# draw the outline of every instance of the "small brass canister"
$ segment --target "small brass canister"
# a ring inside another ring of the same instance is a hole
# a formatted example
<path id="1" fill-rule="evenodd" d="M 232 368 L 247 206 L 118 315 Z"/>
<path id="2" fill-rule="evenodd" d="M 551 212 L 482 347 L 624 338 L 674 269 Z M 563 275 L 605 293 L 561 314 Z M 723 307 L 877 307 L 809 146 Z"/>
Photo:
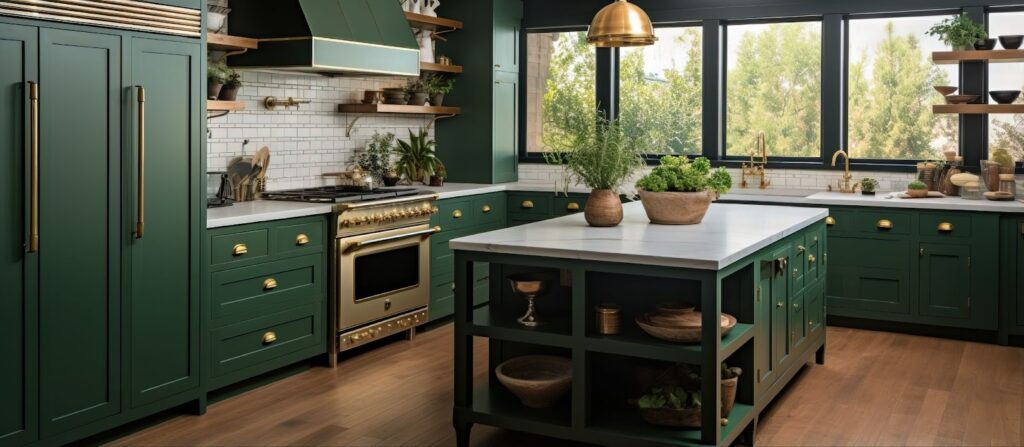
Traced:
<path id="1" fill-rule="evenodd" d="M 598 333 L 606 335 L 614 335 L 620 333 L 621 317 L 621 307 L 615 304 L 605 303 L 595 307 L 596 325 Z"/>

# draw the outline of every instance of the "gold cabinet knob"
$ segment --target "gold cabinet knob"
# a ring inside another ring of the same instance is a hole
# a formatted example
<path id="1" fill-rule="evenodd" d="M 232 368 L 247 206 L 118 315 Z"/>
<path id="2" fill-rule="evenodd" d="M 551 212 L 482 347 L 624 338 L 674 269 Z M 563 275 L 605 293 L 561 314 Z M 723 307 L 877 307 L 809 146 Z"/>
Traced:
<path id="1" fill-rule="evenodd" d="M 800 307 L 799 303 L 793 303 L 793 308 L 795 309 L 799 309 Z"/>
<path id="2" fill-rule="evenodd" d="M 264 345 L 268 345 L 273 343 L 277 341 L 277 337 L 276 333 L 272 331 L 269 331 L 264 334 L 262 338 L 262 342 Z"/>
<path id="3" fill-rule="evenodd" d="M 276 280 L 272 278 L 269 278 L 264 281 L 262 286 L 264 291 L 265 290 L 272 290 L 276 288 L 277 288 L 278 284 Z"/>
<path id="4" fill-rule="evenodd" d="M 521 208 L 526 209 L 530 209 L 534 208 L 534 203 L 530 200 L 525 200 L 521 202 Z"/>
<path id="5" fill-rule="evenodd" d="M 571 202 L 567 204 L 566 209 L 566 210 L 571 212 L 580 210 L 580 205 L 576 202 Z"/>
<path id="6" fill-rule="evenodd" d="M 954 227 L 952 223 L 948 222 L 942 222 L 937 225 L 937 229 L 939 232 L 943 232 L 947 233 L 952 232 Z"/>
<path id="7" fill-rule="evenodd" d="M 310 242 L 310 238 L 305 234 L 299 234 L 296 238 L 295 242 L 297 246 L 302 246 L 307 244 Z"/>
<path id="8" fill-rule="evenodd" d="M 826 225 L 831 226 L 835 225 L 836 224 L 836 220 L 834 217 L 830 216 L 827 216 L 825 220 Z"/>
<path id="9" fill-rule="evenodd" d="M 784 302 L 781 302 L 781 301 L 777 303 L 777 308 L 783 308 L 784 306 Z"/>
<path id="10" fill-rule="evenodd" d="M 815 256 L 812 254 L 807 256 L 808 263 L 815 263 L 816 261 L 816 256 Z"/>
<path id="11" fill-rule="evenodd" d="M 812 320 L 808 320 L 808 324 L 809 326 L 813 326 L 814 325 L 814 321 Z"/>
<path id="12" fill-rule="evenodd" d="M 893 224 L 890 220 L 886 219 L 882 219 L 878 221 L 876 225 L 879 230 L 890 230 L 893 228 Z"/>
<path id="13" fill-rule="evenodd" d="M 488 213 L 492 211 L 492 207 L 489 205 L 483 205 L 482 208 L 482 212 L 484 213 Z"/>
<path id="14" fill-rule="evenodd" d="M 240 256 L 248 253 L 248 249 L 246 244 L 244 244 L 240 243 L 233 246 L 232 252 L 233 256 Z"/>
<path id="15" fill-rule="evenodd" d="M 806 251 L 806 247 L 805 247 L 802 245 L 798 245 L 797 248 L 798 252 L 800 252 L 802 253 Z"/>
<path id="16" fill-rule="evenodd" d="M 452 217 L 457 219 L 462 217 L 463 213 L 461 212 L 462 211 L 457 209 L 452 212 Z"/>
<path id="17" fill-rule="evenodd" d="M 440 226 L 435 226 L 432 228 L 435 233 L 438 233 L 442 231 L 442 227 Z"/>

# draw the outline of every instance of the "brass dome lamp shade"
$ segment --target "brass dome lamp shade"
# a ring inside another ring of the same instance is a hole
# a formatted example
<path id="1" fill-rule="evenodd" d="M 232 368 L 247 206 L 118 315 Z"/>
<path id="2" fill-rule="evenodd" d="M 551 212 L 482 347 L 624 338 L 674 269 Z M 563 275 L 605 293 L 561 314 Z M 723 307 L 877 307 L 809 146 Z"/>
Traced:
<path id="1" fill-rule="evenodd" d="M 604 7 L 595 15 L 588 31 L 587 42 L 598 47 L 622 47 L 645 46 L 653 45 L 657 39 L 654 35 L 653 26 L 649 17 L 643 9 L 624 0 L 617 0 L 611 4 Z"/>

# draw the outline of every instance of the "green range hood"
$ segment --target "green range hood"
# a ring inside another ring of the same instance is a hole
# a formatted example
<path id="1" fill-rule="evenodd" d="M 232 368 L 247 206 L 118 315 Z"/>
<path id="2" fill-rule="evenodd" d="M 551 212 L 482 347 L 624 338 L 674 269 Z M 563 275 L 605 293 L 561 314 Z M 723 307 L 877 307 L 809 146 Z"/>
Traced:
<path id="1" fill-rule="evenodd" d="M 395 0 L 233 0 L 229 21 L 231 34 L 259 39 L 259 48 L 239 55 L 230 56 L 228 62 L 231 67 L 274 69 L 285 71 L 298 71 L 328 74 L 373 74 L 419 76 L 419 48 L 399 2 Z"/>

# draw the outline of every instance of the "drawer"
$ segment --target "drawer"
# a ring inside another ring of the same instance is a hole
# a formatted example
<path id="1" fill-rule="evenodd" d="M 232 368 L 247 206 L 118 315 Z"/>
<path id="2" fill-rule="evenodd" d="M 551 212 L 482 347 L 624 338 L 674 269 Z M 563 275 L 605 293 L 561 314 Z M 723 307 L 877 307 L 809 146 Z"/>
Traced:
<path id="1" fill-rule="evenodd" d="M 324 260 L 320 254 L 314 254 L 284 260 L 212 273 L 211 285 L 211 320 L 215 326 L 313 303 L 322 302 L 326 295 L 323 279 Z"/>
<path id="2" fill-rule="evenodd" d="M 553 205 L 553 211 L 556 216 L 560 216 L 578 213 L 583 211 L 584 209 L 587 198 L 586 197 L 572 196 L 567 197 L 559 196 L 554 198 Z"/>
<path id="3" fill-rule="evenodd" d="M 900 212 L 882 211 L 860 211 L 852 215 L 852 231 L 867 234 L 872 234 L 883 235 L 887 234 L 906 235 L 912 233 L 911 216 Z"/>
<path id="4" fill-rule="evenodd" d="M 272 255 L 295 255 L 307 253 L 318 253 L 324 250 L 326 240 L 325 235 L 325 224 L 322 218 L 318 220 L 278 226 L 271 229 L 271 246 L 270 250 Z"/>
<path id="5" fill-rule="evenodd" d="M 798 294 L 789 298 L 789 326 L 790 332 L 789 336 L 790 345 L 792 348 L 791 352 L 799 348 L 802 344 L 806 337 L 808 327 L 806 323 L 806 316 L 804 307 L 805 303 L 805 294 Z"/>
<path id="6" fill-rule="evenodd" d="M 919 234 L 924 237 L 963 238 L 970 238 L 972 234 L 971 224 L 972 220 L 970 216 L 957 214 L 937 214 L 921 213 L 919 216 Z"/>
<path id="7" fill-rule="evenodd" d="M 269 230 L 264 228 L 212 236 L 211 241 L 211 266 L 228 265 L 234 263 L 241 263 L 265 257 L 268 255 L 269 235 Z"/>
<path id="8" fill-rule="evenodd" d="M 810 289 L 805 297 L 806 304 L 805 315 L 807 327 L 807 333 L 809 336 L 815 334 L 824 327 L 824 323 L 823 319 L 824 313 L 824 307 L 823 290 L 821 284 L 819 284 Z"/>
<path id="9" fill-rule="evenodd" d="M 212 361 L 211 374 L 215 377 L 250 367 L 257 367 L 271 362 L 276 358 L 309 348 L 314 348 L 326 341 L 322 332 L 321 311 L 316 305 L 297 309 L 253 320 L 212 331 L 211 352 Z M 267 364 L 265 370 L 283 365 Z"/>
<path id="10" fill-rule="evenodd" d="M 551 218 L 553 211 L 554 196 L 550 193 L 510 193 L 508 200 L 508 213 L 511 218 L 517 219 L 521 219 L 521 216 L 536 216 L 542 219 Z"/>
<path id="11" fill-rule="evenodd" d="M 492 224 L 500 222 L 503 226 L 506 219 L 507 202 L 503 194 L 489 194 L 473 200 L 472 208 L 477 217 L 476 224 Z"/>
<path id="12" fill-rule="evenodd" d="M 440 201 L 438 206 L 439 210 L 438 215 L 438 222 L 444 231 L 461 229 L 473 226 L 476 222 L 479 214 L 474 209 L 472 199 L 464 199 L 460 198 Z"/>
<path id="13" fill-rule="evenodd" d="M 826 227 L 829 232 L 840 232 L 853 231 L 854 212 L 845 210 L 831 209 L 829 211 L 829 215 L 826 219 Z"/>

